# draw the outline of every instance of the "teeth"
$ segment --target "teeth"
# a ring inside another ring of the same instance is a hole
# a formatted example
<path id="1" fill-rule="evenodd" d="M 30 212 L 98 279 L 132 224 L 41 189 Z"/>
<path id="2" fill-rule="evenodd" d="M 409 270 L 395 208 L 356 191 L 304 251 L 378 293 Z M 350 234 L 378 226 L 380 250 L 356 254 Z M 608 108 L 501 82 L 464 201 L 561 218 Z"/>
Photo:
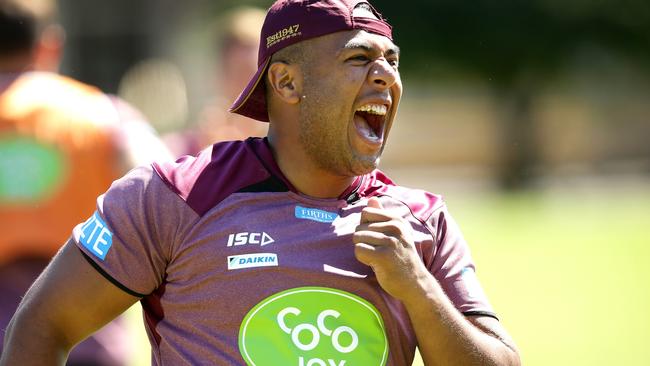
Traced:
<path id="1" fill-rule="evenodd" d="M 386 115 L 387 111 L 387 107 L 385 105 L 373 104 L 367 104 L 357 109 L 357 111 L 362 112 L 364 112 L 377 115 Z"/>

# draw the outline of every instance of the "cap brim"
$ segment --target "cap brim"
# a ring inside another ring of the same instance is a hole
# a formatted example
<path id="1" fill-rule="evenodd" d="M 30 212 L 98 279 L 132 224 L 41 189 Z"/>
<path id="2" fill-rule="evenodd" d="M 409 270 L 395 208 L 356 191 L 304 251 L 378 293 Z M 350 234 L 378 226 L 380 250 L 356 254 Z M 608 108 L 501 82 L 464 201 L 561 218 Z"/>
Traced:
<path id="1" fill-rule="evenodd" d="M 240 94 L 228 111 L 235 113 L 254 119 L 265 122 L 269 122 L 269 120 L 266 99 L 265 84 L 262 79 L 264 77 L 266 69 L 270 61 L 270 56 L 259 68 L 246 87 Z"/>

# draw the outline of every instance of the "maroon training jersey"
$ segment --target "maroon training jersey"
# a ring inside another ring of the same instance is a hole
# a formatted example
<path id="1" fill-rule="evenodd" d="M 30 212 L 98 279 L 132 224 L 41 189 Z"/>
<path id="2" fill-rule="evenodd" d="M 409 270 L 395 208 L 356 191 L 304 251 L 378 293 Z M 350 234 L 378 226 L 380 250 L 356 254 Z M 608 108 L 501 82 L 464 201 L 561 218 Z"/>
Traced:
<path id="1" fill-rule="evenodd" d="M 397 186 L 378 170 L 361 177 L 338 199 L 317 199 L 297 193 L 279 170 L 266 139 L 251 138 L 245 141 L 219 143 L 203 151 L 196 157 L 183 157 L 176 162 L 135 169 L 112 185 L 108 192 L 98 198 L 97 213 L 74 229 L 74 239 L 86 257 L 105 277 L 130 294 L 140 296 L 153 353 L 153 363 L 157 365 L 293 365 L 300 366 L 411 365 L 417 343 L 408 315 L 402 304 L 382 290 L 370 268 L 355 259 L 352 235 L 370 196 L 378 197 L 384 207 L 398 213 L 412 224 L 417 251 L 426 266 L 435 277 L 458 310 L 465 314 L 494 315 L 477 281 L 467 245 L 440 197 L 427 192 Z"/>

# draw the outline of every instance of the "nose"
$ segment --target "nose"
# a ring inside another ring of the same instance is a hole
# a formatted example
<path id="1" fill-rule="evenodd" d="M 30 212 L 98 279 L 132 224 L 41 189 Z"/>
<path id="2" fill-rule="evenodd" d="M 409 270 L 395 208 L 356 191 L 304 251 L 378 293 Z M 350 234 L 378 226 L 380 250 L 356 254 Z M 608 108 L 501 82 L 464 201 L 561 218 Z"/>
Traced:
<path id="1" fill-rule="evenodd" d="M 391 87 L 398 80 L 399 74 L 397 70 L 384 58 L 380 58 L 375 61 L 369 71 L 369 80 L 372 85 L 378 88 L 382 89 L 386 89 Z"/>

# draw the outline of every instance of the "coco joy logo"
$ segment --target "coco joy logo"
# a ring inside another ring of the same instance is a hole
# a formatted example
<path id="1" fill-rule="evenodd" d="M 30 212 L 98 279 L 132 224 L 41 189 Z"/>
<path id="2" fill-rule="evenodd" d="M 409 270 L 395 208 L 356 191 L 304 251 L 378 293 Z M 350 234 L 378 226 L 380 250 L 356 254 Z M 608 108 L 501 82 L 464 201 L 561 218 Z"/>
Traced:
<path id="1" fill-rule="evenodd" d="M 331 337 L 332 346 L 340 353 L 349 353 L 358 347 L 358 335 L 353 329 L 347 326 L 340 326 L 333 330 L 328 329 L 325 323 L 325 318 L 330 317 L 337 318 L 341 315 L 338 311 L 330 309 L 323 310 L 318 316 L 316 321 L 317 327 L 309 323 L 304 323 L 297 325 L 292 329 L 287 324 L 285 318 L 289 313 L 295 316 L 301 315 L 301 311 L 294 307 L 289 307 L 280 311 L 277 317 L 277 322 L 281 329 L 287 334 L 291 335 L 291 340 L 296 347 L 304 351 L 311 351 L 319 345 L 321 334 L 327 337 Z M 340 341 L 342 335 L 347 334 L 351 341 L 349 345 L 343 346 Z M 300 336 L 302 332 L 307 332 L 311 340 L 309 343 L 303 343 Z"/>
<path id="2" fill-rule="evenodd" d="M 388 344 L 382 318 L 376 308 L 364 299 L 350 293 L 335 289 L 318 287 L 302 287 L 281 292 L 266 298 L 248 312 L 240 328 L 239 341 L 240 353 L 249 366 L 284 365 L 307 366 L 351 366 L 355 365 L 382 366 L 386 364 L 388 349 Z"/>

